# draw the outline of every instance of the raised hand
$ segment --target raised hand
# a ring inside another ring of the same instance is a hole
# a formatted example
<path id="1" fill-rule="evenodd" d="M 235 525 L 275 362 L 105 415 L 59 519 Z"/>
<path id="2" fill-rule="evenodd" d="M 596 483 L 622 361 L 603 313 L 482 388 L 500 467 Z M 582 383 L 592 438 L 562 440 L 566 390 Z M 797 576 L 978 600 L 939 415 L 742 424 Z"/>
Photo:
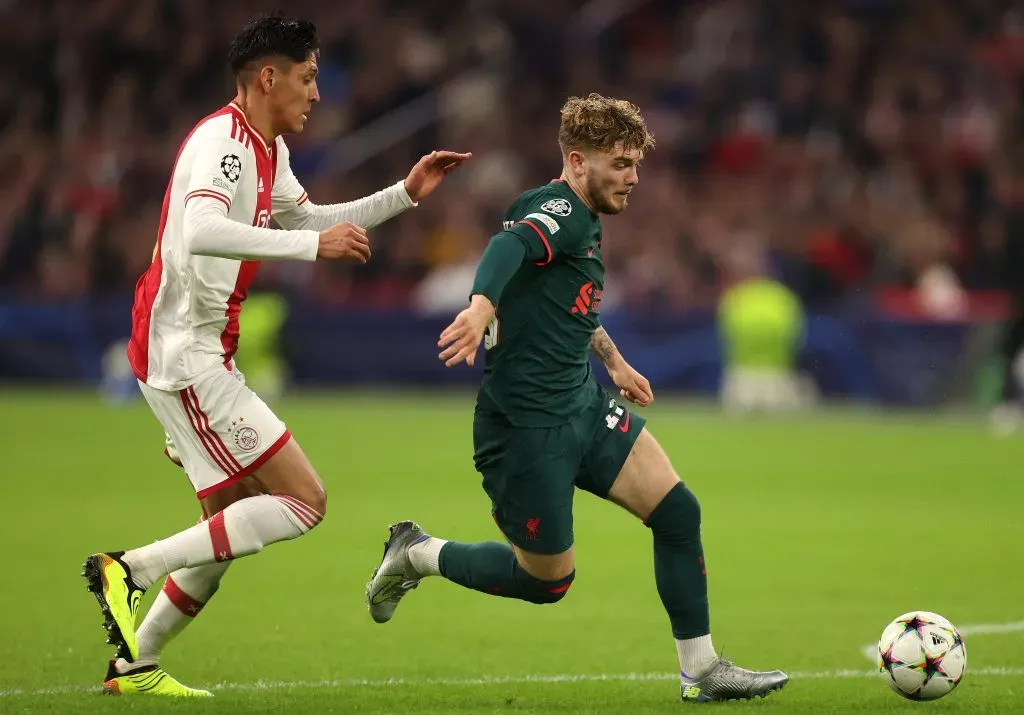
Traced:
<path id="1" fill-rule="evenodd" d="M 411 199 L 416 203 L 433 192 L 445 177 L 472 157 L 472 153 L 459 153 L 448 151 L 435 151 L 422 157 L 412 169 L 405 180 L 405 188 Z"/>

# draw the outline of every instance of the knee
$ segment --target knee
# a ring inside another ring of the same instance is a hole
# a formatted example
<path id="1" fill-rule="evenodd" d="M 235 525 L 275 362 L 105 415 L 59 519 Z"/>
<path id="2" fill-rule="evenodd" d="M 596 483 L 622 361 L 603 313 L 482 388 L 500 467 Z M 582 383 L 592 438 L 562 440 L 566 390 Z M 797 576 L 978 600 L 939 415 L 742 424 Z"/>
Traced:
<path id="1" fill-rule="evenodd" d="M 326 493 L 322 491 L 321 492 L 311 497 L 304 501 L 310 509 L 314 511 L 317 517 L 315 522 L 312 528 L 319 524 L 325 517 L 327 504 Z"/>
<path id="2" fill-rule="evenodd" d="M 325 517 L 327 510 L 327 502 L 326 491 L 321 483 L 319 490 L 315 492 L 311 499 L 311 503 L 308 504 L 316 513 L 320 515 L 321 520 Z"/>
<path id="3" fill-rule="evenodd" d="M 298 493 L 293 496 L 301 501 L 313 511 L 319 517 L 317 523 L 323 519 L 326 514 L 327 508 L 327 499 L 325 487 L 318 477 L 309 480 Z"/>
<path id="4" fill-rule="evenodd" d="M 528 573 L 517 564 L 516 569 L 516 575 L 520 588 L 523 600 L 537 604 L 551 604 L 556 603 L 563 599 L 568 591 L 575 577 L 575 569 L 567 577 L 554 581 L 548 581 L 535 578 Z"/>
<path id="5" fill-rule="evenodd" d="M 295 489 L 272 494 L 278 499 L 285 502 L 290 502 L 294 514 L 302 513 L 300 520 L 303 533 L 313 529 L 323 520 L 326 509 L 326 492 L 322 489 Z"/>
<path id="6" fill-rule="evenodd" d="M 701 523 L 701 508 L 696 496 L 680 481 L 669 491 L 644 522 L 656 535 L 686 538 L 694 531 L 698 531 Z"/>

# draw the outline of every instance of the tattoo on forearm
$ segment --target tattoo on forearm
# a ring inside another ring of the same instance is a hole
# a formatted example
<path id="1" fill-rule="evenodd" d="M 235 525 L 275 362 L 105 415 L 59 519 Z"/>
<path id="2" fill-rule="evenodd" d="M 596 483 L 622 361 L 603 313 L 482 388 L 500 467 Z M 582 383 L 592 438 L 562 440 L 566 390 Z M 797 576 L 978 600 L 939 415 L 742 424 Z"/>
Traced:
<path id="1" fill-rule="evenodd" d="M 594 333 L 591 340 L 591 349 L 594 354 L 598 356 L 601 361 L 606 364 L 618 353 L 616 346 L 606 331 L 603 327 L 599 327 Z"/>

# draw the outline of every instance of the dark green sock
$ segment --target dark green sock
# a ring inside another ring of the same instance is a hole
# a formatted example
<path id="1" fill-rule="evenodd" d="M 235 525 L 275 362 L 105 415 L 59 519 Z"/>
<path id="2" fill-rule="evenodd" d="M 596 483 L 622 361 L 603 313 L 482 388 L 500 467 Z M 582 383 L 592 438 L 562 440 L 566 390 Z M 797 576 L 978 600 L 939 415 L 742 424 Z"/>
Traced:
<path id="1" fill-rule="evenodd" d="M 449 542 L 442 547 L 439 557 L 438 565 L 442 576 L 464 587 L 490 594 L 513 597 L 517 589 L 514 574 L 517 565 L 513 551 L 507 544 L 496 542 L 485 542 L 473 544 Z"/>
<path id="2" fill-rule="evenodd" d="M 455 542 L 447 542 L 440 551 L 438 564 L 441 575 L 450 581 L 471 589 L 492 595 L 538 603 L 555 603 L 563 597 L 574 577 L 574 573 L 559 581 L 549 582 L 534 578 L 518 565 L 511 547 L 504 543 L 490 542 L 471 544 Z"/>
<path id="3" fill-rule="evenodd" d="M 681 483 L 673 487 L 644 523 L 652 530 L 654 541 L 654 566 L 657 589 L 669 617 L 675 639 L 688 639 L 710 634 L 707 579 L 700 536 L 700 507 L 694 495 Z"/>

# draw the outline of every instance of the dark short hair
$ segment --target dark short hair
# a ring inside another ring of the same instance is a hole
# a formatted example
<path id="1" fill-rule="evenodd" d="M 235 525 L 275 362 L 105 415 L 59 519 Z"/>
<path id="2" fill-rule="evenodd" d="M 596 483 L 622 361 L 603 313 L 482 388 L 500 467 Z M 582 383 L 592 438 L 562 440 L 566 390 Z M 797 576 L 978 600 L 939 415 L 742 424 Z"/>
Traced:
<path id="1" fill-rule="evenodd" d="M 293 18 L 274 15 L 259 17 L 249 22 L 235 38 L 230 46 L 229 61 L 232 72 L 237 76 L 253 62 L 273 57 L 284 57 L 294 62 L 299 63 L 306 61 L 311 53 L 316 55 L 318 51 L 317 29 L 312 22 L 300 20 Z"/>

